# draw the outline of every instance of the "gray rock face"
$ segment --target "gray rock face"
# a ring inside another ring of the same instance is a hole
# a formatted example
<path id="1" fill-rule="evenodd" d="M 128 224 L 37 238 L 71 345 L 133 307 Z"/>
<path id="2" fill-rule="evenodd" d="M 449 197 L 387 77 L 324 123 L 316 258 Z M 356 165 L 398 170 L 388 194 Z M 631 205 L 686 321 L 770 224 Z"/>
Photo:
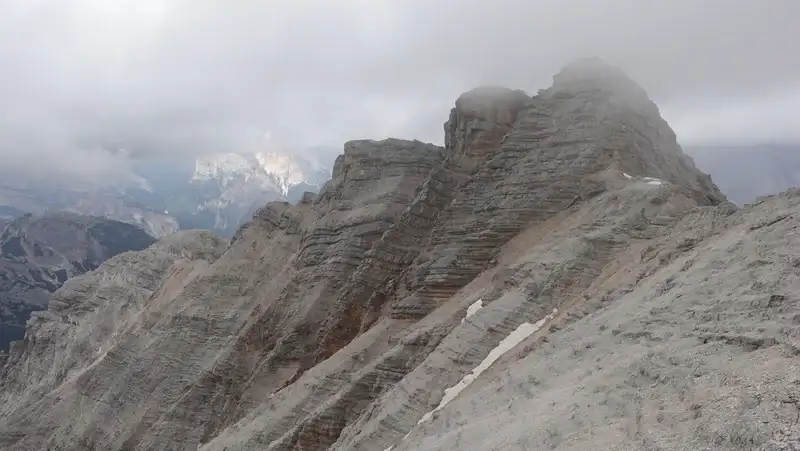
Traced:
<path id="1" fill-rule="evenodd" d="M 499 149 L 499 144 L 511 130 L 519 113 L 531 100 L 524 92 L 494 87 L 481 87 L 468 92 L 458 98 L 449 119 L 445 124 L 445 145 L 452 153 L 456 164 L 467 171 L 473 171 L 494 155 Z"/>
<path id="2" fill-rule="evenodd" d="M 582 260 L 583 269 L 567 262 L 566 273 L 573 277 L 562 280 L 557 269 L 544 267 L 550 254 L 563 264 L 562 245 L 549 246 L 558 253 L 536 251 L 534 259 L 523 257 L 507 276 L 518 289 L 507 291 L 453 331 L 417 370 L 381 398 L 368 419 L 343 434 L 340 449 L 381 449 L 378 444 L 394 445 L 393 450 L 588 449 L 797 449 L 800 439 L 796 418 L 798 330 L 787 292 L 796 284 L 790 249 L 796 234 L 791 220 L 772 221 L 798 214 L 798 193 L 788 193 L 731 215 L 732 207 L 704 207 L 681 213 L 679 221 L 661 229 L 663 236 L 622 247 L 613 260 Z M 471 338 L 497 324 L 499 315 L 512 329 L 518 321 L 509 304 L 545 309 L 559 304 L 559 314 L 542 330 L 503 357 L 428 423 L 415 425 L 429 395 L 437 402 L 441 388 L 452 386 L 485 355 L 486 338 Z M 442 384 L 430 384 L 426 371 L 451 367 Z M 587 282 L 569 283 L 575 276 L 590 276 Z M 524 284 L 533 282 L 537 289 L 535 297 Z M 550 239 L 564 239 L 559 232 Z M 575 289 L 589 282 L 588 289 Z"/>
<path id="3" fill-rule="evenodd" d="M 140 252 L 115 256 L 95 271 L 69 281 L 30 323 L 26 340 L 14 346 L 0 373 L 0 448 L 11 450 L 261 450 L 770 449 L 798 449 L 797 409 L 800 337 L 795 300 L 794 216 L 800 215 L 800 194 L 791 191 L 738 211 L 681 151 L 672 132 L 642 90 L 616 69 L 587 59 L 568 66 L 554 78 L 554 85 L 531 98 L 517 91 L 483 87 L 460 97 L 445 126 L 446 147 L 396 140 L 348 142 L 323 190 L 295 205 L 275 201 L 258 210 L 227 244 L 201 232 L 177 233 Z"/>
<path id="4" fill-rule="evenodd" d="M 97 268 L 103 262 L 114 255 L 133 250 L 143 250 L 155 241 L 143 231 L 131 225 L 106 219 L 60 213 L 34 217 L 28 214 L 4 226 L 0 235 L 0 351 L 8 350 L 9 342 L 23 339 L 26 322 L 33 311 L 46 309 L 51 294 L 59 288 L 67 279 Z"/>

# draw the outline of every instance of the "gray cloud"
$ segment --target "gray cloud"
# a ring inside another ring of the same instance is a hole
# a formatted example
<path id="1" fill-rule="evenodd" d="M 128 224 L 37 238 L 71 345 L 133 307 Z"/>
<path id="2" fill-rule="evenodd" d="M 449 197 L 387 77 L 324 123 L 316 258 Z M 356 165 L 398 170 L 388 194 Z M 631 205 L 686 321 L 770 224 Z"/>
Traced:
<path id="1" fill-rule="evenodd" d="M 98 157 L 97 149 L 123 148 L 132 153 L 192 153 L 259 150 L 267 133 L 284 148 L 337 147 L 347 139 L 394 136 L 442 142 L 442 124 L 454 100 L 463 91 L 482 84 L 506 85 L 533 93 L 549 85 L 553 74 L 570 59 L 595 55 L 622 67 L 649 92 L 684 143 L 800 141 L 800 127 L 793 112 L 800 106 L 800 59 L 795 56 L 800 3 L 795 0 L 678 0 L 662 1 L 620 0 L 436 0 L 308 0 L 304 1 L 140 0 L 6 0 L 0 16 L 0 153 L 7 165 L 52 162 L 78 170 L 116 163 L 115 158 Z"/>

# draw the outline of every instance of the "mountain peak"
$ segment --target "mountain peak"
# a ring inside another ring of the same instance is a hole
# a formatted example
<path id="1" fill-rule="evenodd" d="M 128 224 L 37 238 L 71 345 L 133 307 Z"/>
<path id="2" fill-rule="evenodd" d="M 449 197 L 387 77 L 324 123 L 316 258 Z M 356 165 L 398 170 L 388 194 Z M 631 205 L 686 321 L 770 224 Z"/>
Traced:
<path id="1" fill-rule="evenodd" d="M 624 87 L 632 89 L 641 89 L 636 82 L 631 79 L 621 68 L 610 64 L 599 58 L 595 57 L 588 57 L 571 61 L 553 76 L 553 87 L 559 89 L 570 87 L 576 88 L 577 87 L 581 88 Z"/>
<path id="2" fill-rule="evenodd" d="M 196 160 L 194 173 L 191 179 L 191 191 L 194 197 L 184 195 L 172 201 L 169 210 L 186 211 L 187 205 L 194 210 L 181 216 L 192 222 L 211 222 L 206 227 L 228 236 L 234 233 L 242 223 L 249 220 L 259 207 L 273 200 L 285 200 L 296 202 L 301 200 L 303 191 L 316 190 L 330 177 L 330 170 L 321 165 L 300 156 L 271 151 L 249 154 L 233 152 L 207 155 Z"/>
<path id="3" fill-rule="evenodd" d="M 311 161 L 300 156 L 283 154 L 276 152 L 259 152 L 254 155 L 261 169 L 266 173 L 272 176 L 280 188 L 281 194 L 285 197 L 289 195 L 289 191 L 295 186 L 302 185 L 319 188 L 324 181 L 330 176 L 330 169 L 315 161 Z"/>
<path id="4" fill-rule="evenodd" d="M 25 340 L 11 352 L 1 372 L 0 442 L 17 449 L 122 449 L 293 450 L 328 451 L 494 449 L 637 449 L 654 440 L 665 450 L 748 446 L 769 450 L 796 439 L 796 411 L 790 403 L 748 403 L 732 423 L 725 406 L 742 404 L 729 395 L 757 390 L 764 399 L 781 399 L 792 384 L 792 355 L 795 306 L 792 251 L 800 241 L 791 218 L 800 215 L 800 197 L 796 191 L 738 211 L 684 154 L 671 130 L 642 90 L 614 69 L 594 62 L 570 65 L 555 77 L 554 85 L 535 96 L 501 88 L 478 88 L 458 98 L 445 127 L 446 147 L 396 139 L 349 141 L 336 161 L 331 179 L 313 200 L 267 202 L 226 246 L 200 235 L 183 242 L 192 252 L 154 248 L 114 261 L 61 289 L 54 298 L 67 306 L 30 321 Z M 718 390 L 717 376 L 727 380 L 726 390 Z"/>
<path id="5" fill-rule="evenodd" d="M 530 101 L 530 98 L 524 91 L 494 86 L 482 86 L 473 89 L 462 94 L 456 101 L 455 108 L 462 114 L 503 123 L 509 123 L 514 121 L 514 112 L 522 108 L 526 103 Z"/>
<path id="6" fill-rule="evenodd" d="M 243 155 L 231 152 L 226 153 L 212 154 L 198 158 L 195 163 L 195 170 L 192 180 L 201 182 L 213 180 L 217 180 L 224 184 L 229 182 L 235 178 L 240 177 L 248 178 L 258 172 L 258 167 L 253 160 Z"/>
<path id="7" fill-rule="evenodd" d="M 463 93 L 456 101 L 448 120 L 444 125 L 445 135 L 445 147 L 452 152 L 454 159 L 461 167 L 475 169 L 492 156 L 500 143 L 511 129 L 518 116 L 519 112 L 529 104 L 531 98 L 522 91 L 492 86 L 483 86 Z"/>
<path id="8" fill-rule="evenodd" d="M 271 188 L 284 197 L 288 196 L 290 188 L 302 184 L 313 187 L 319 187 L 330 174 L 327 168 L 315 161 L 310 161 L 300 156 L 284 154 L 276 152 L 260 152 L 252 154 L 242 154 L 230 152 L 208 155 L 197 159 L 195 165 L 195 171 L 191 181 L 198 182 L 216 181 L 221 186 L 226 186 L 240 178 L 245 182 L 255 179 L 266 188 Z"/>

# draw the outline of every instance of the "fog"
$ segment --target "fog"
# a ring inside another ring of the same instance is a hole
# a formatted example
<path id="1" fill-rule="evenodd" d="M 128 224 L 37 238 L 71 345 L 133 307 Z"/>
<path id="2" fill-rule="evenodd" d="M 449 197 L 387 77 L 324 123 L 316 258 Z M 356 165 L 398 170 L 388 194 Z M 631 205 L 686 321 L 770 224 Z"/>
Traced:
<path id="1" fill-rule="evenodd" d="M 503 85 L 533 93 L 550 85 L 552 75 L 572 59 L 593 55 L 619 66 L 648 91 L 685 144 L 737 144 L 800 141 L 800 125 L 795 112 L 800 105 L 800 59 L 797 55 L 799 4 L 796 0 L 662 0 L 646 2 L 639 0 L 439 0 L 237 1 L 187 0 L 5 0 L 0 7 L 0 154 L 6 167 L 98 173 L 121 163 L 121 155 L 172 154 L 260 150 L 268 146 L 298 153 L 310 148 L 336 148 L 349 139 L 393 136 L 442 143 L 442 124 L 458 94 L 482 84 Z"/>

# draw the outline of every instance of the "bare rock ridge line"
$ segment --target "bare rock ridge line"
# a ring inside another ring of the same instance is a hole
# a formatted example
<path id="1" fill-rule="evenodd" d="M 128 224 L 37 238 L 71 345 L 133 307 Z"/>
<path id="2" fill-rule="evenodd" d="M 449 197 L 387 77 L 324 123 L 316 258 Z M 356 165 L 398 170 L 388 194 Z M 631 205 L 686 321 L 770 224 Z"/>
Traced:
<path id="1" fill-rule="evenodd" d="M 88 274 L 70 280 L 53 295 L 47 311 L 34 314 L 23 340 L 14 343 L 6 362 L 0 362 L 0 450 L 26 450 L 288 450 L 699 449 L 800 449 L 797 402 L 800 397 L 800 301 L 793 299 L 800 277 L 791 249 L 800 239 L 793 218 L 800 216 L 800 194 L 790 191 L 738 211 L 680 149 L 674 134 L 644 91 L 619 70 L 591 58 L 569 64 L 536 96 L 499 87 L 481 87 L 460 96 L 444 126 L 445 147 L 397 139 L 349 141 L 335 163 L 331 179 L 316 196 L 305 194 L 299 203 L 272 202 L 262 208 L 226 242 L 206 232 L 179 232 L 142 251 L 118 255 Z"/>

